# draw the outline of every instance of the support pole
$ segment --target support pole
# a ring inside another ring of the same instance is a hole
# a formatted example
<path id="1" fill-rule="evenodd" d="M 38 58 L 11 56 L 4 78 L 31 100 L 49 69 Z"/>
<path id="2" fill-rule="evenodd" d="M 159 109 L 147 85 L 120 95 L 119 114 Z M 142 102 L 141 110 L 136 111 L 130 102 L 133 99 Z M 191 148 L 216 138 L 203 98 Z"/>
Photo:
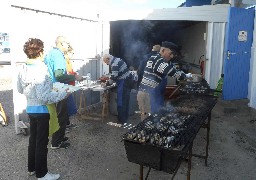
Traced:
<path id="1" fill-rule="evenodd" d="M 191 166 L 192 152 L 193 142 L 189 149 L 188 163 L 188 167 L 187 176 L 187 180 L 190 180 L 191 170 Z"/>
<path id="2" fill-rule="evenodd" d="M 208 153 L 209 143 L 210 129 L 211 114 L 211 111 L 208 116 L 207 129 L 207 136 L 206 151 L 205 162 L 205 166 L 207 166 Z"/>
<path id="3" fill-rule="evenodd" d="M 143 180 L 143 165 L 140 165 L 140 180 Z"/>

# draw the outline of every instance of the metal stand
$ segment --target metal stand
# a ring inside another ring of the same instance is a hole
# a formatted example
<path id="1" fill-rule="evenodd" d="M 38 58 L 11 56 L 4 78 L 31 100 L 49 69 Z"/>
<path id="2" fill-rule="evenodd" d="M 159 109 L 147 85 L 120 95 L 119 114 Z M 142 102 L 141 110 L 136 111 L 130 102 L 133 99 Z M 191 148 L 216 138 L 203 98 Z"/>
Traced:
<path id="1" fill-rule="evenodd" d="M 188 163 L 187 177 L 187 180 L 190 180 L 191 170 L 191 164 L 192 154 L 193 142 L 189 149 Z"/>
<path id="2" fill-rule="evenodd" d="M 206 152 L 205 156 L 202 155 L 192 154 L 192 156 L 205 159 L 205 166 L 207 166 L 208 154 L 209 143 L 210 129 L 211 113 L 211 111 L 208 115 L 207 119 L 207 123 L 204 123 L 201 127 L 201 128 L 205 128 L 207 129 L 207 133 L 206 146 L 205 150 Z"/>
<path id="3" fill-rule="evenodd" d="M 143 180 L 143 165 L 140 165 L 140 180 Z"/>
<path id="4" fill-rule="evenodd" d="M 140 180 L 143 180 L 143 175 L 144 177 L 143 172 L 143 165 L 140 165 Z M 149 179 L 148 178 L 148 176 L 151 170 L 151 167 L 149 167 L 149 169 L 146 175 L 145 180 Z"/>
<path id="5" fill-rule="evenodd" d="M 211 114 L 211 110 L 207 116 L 207 123 L 205 123 L 200 127 L 203 128 L 207 128 L 207 140 L 205 149 L 206 153 L 206 155 L 204 156 L 202 155 L 192 154 L 193 145 L 193 141 L 189 148 L 188 151 L 188 165 L 187 176 L 187 180 L 190 180 L 191 174 L 191 162 L 192 156 L 205 159 L 205 166 L 207 166 L 208 153 L 209 143 L 210 128 Z M 140 180 L 143 180 L 143 165 L 140 165 Z M 180 161 L 175 171 L 173 174 L 171 179 L 173 180 L 178 170 L 181 163 Z M 148 176 L 150 172 L 151 168 L 149 168 L 149 169 L 146 176 L 145 180 L 147 180 Z"/>

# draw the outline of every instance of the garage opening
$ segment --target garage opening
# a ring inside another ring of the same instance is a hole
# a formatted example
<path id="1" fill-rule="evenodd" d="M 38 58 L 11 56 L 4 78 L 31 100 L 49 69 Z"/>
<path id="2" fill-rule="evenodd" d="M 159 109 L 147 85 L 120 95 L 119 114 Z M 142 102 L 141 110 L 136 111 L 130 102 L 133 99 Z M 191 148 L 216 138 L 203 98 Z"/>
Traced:
<path id="1" fill-rule="evenodd" d="M 200 59 L 204 58 L 206 53 L 206 42 L 207 22 L 201 21 L 188 21 L 166 20 L 123 20 L 119 21 L 110 21 L 110 54 L 121 58 L 125 60 L 131 68 L 137 69 L 141 60 L 143 60 L 143 57 L 151 51 L 153 45 L 160 44 L 164 41 L 170 41 L 182 46 L 182 51 L 181 49 L 182 56 L 179 62 L 182 63 L 182 69 L 185 71 L 189 70 L 195 73 L 200 73 Z"/>

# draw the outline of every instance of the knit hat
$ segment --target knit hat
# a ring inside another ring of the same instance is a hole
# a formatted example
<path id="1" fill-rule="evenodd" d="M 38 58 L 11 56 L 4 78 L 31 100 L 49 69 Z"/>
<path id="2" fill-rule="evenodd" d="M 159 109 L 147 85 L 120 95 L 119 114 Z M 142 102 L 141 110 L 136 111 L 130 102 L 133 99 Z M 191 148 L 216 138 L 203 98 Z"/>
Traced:
<path id="1" fill-rule="evenodd" d="M 177 52 L 178 50 L 179 52 L 179 48 L 178 45 L 175 44 L 171 42 L 165 41 L 163 42 L 162 43 L 162 47 L 169 48 L 171 50 L 173 50 Z"/>

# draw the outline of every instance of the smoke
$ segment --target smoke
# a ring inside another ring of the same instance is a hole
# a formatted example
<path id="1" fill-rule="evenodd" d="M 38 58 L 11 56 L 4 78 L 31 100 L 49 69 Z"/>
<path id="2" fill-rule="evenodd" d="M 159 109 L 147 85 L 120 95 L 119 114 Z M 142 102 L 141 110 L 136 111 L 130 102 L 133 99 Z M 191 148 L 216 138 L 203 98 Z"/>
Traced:
<path id="1" fill-rule="evenodd" d="M 153 28 L 154 24 L 153 24 L 149 21 L 130 21 L 129 23 L 124 26 L 122 26 L 122 35 L 121 39 L 122 39 L 121 43 L 122 47 L 123 57 L 131 67 L 132 65 L 136 70 L 139 65 L 140 61 L 144 60 L 146 54 L 148 54 L 151 50 L 154 43 L 152 42 L 151 41 L 152 37 L 151 30 Z"/>
<path id="2" fill-rule="evenodd" d="M 170 41 L 178 44 L 180 37 L 180 27 L 187 24 L 182 22 L 172 21 L 135 20 L 125 20 L 121 21 L 115 21 L 111 22 L 111 53 L 115 56 L 122 58 L 123 60 L 127 62 L 128 66 L 133 67 L 137 69 L 141 61 L 143 61 L 151 51 L 153 46 L 157 44 L 161 45 L 162 41 Z"/>

